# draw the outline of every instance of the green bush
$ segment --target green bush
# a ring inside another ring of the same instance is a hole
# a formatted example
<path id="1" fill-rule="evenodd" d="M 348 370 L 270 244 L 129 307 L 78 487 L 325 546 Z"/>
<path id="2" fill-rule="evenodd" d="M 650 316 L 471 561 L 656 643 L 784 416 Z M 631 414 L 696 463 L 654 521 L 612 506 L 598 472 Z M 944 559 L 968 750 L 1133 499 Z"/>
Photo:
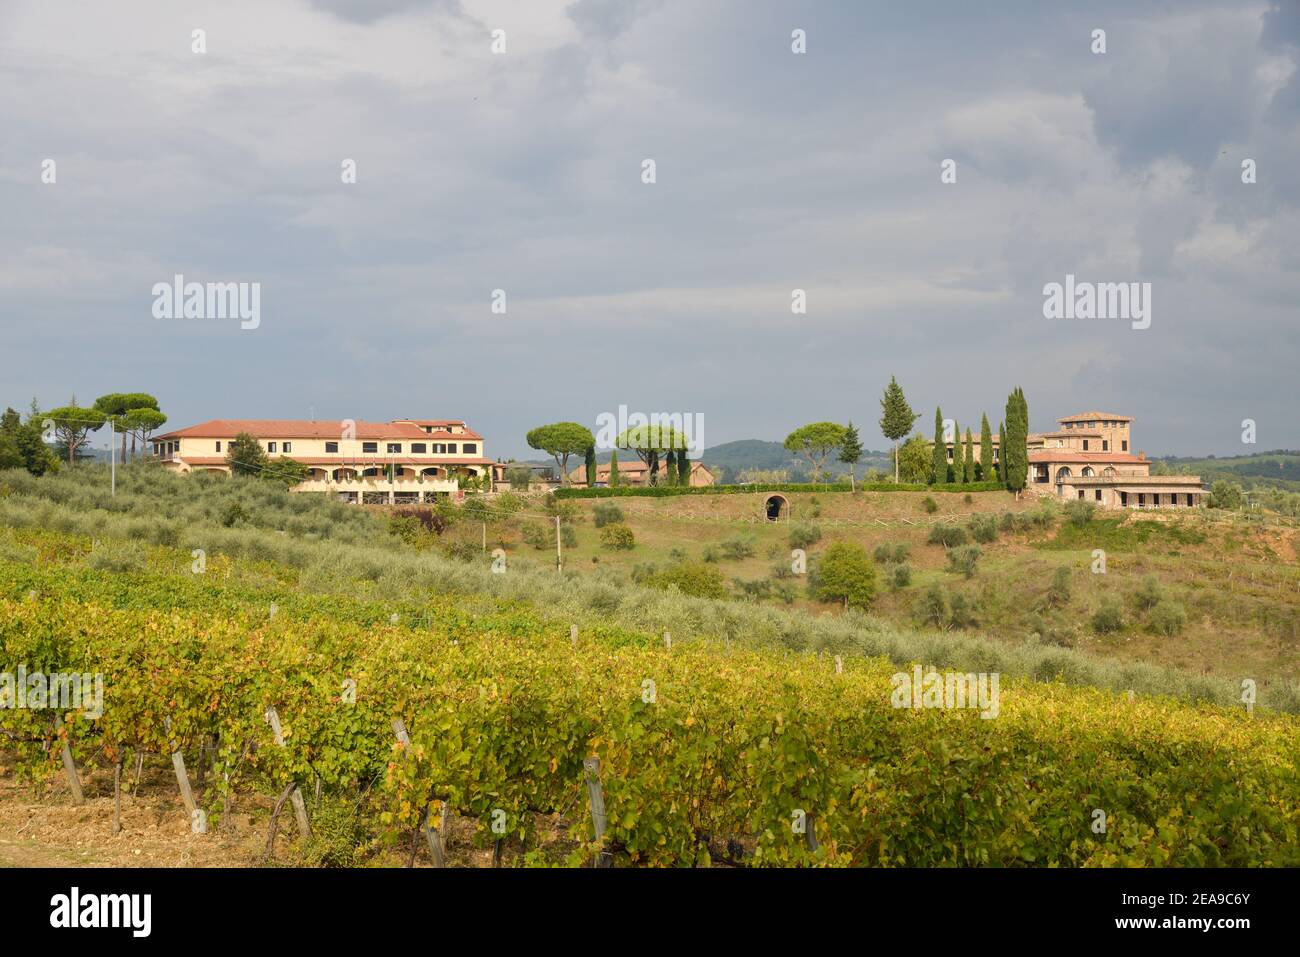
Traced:
<path id="1" fill-rule="evenodd" d="M 552 545 L 552 540 L 549 534 L 549 530 L 535 522 L 529 521 L 524 523 L 521 529 L 521 538 L 524 544 L 529 545 L 538 550 L 545 549 Z"/>
<path id="2" fill-rule="evenodd" d="M 1240 509 L 1243 504 L 1243 496 L 1241 487 L 1235 483 L 1221 479 L 1215 481 L 1211 487 L 1210 493 L 1207 497 L 1209 507 L 1219 509 Z"/>
<path id="3" fill-rule="evenodd" d="M 603 547 L 618 550 L 631 550 L 635 544 L 635 537 L 631 529 L 623 524 L 610 524 L 600 529 L 600 540 Z"/>
<path id="4" fill-rule="evenodd" d="M 1054 573 L 1046 595 L 1046 603 L 1048 607 L 1057 608 L 1067 605 L 1071 597 L 1071 573 L 1067 567 L 1062 566 L 1057 568 Z"/>
<path id="5" fill-rule="evenodd" d="M 811 492 L 851 492 L 850 482 L 825 484 L 799 483 L 774 483 L 735 485 L 691 486 L 628 486 L 593 488 L 559 488 L 552 494 L 561 499 L 630 497 L 668 497 L 678 495 L 714 495 L 782 492 L 786 493 Z M 988 492 L 1003 491 L 1004 487 L 1001 482 L 941 483 L 928 486 L 920 483 L 895 483 L 891 482 L 860 483 L 857 489 L 874 492 Z"/>
<path id="6" fill-rule="evenodd" d="M 576 529 L 572 524 L 566 523 L 561 523 L 561 543 L 563 548 L 576 548 L 578 543 Z"/>
<path id="7" fill-rule="evenodd" d="M 1120 631 L 1124 626 L 1123 610 L 1119 602 L 1112 598 L 1105 598 L 1090 620 L 1094 632 L 1104 635 Z"/>
<path id="8" fill-rule="evenodd" d="M 950 606 L 950 615 L 949 620 L 952 627 L 960 629 L 967 629 L 975 627 L 979 624 L 977 614 L 977 610 L 974 602 L 962 593 L 958 592 L 952 595 Z"/>
<path id="9" fill-rule="evenodd" d="M 683 594 L 699 598 L 726 599 L 729 594 L 722 572 L 716 568 L 698 562 L 682 562 L 640 577 L 639 584 L 665 590 L 675 588 Z M 634 574 L 634 580 L 638 577 Z"/>
<path id="10" fill-rule="evenodd" d="M 912 576 L 912 572 L 910 566 L 905 563 L 900 563 L 893 566 L 891 581 L 892 585 L 895 589 L 899 589 L 907 587 L 911 584 Z"/>
<path id="11" fill-rule="evenodd" d="M 1162 601 L 1163 593 L 1157 578 L 1153 575 L 1147 575 L 1142 581 L 1134 595 L 1135 603 L 1140 611 L 1146 612 L 1155 608 Z"/>
<path id="12" fill-rule="evenodd" d="M 969 518 L 968 527 L 972 538 L 979 543 L 986 544 L 996 541 L 998 534 L 996 519 L 991 515 L 976 515 Z"/>
<path id="13" fill-rule="evenodd" d="M 702 552 L 702 560 L 707 563 L 718 563 L 721 559 L 721 554 L 717 546 L 712 544 L 705 547 Z"/>
<path id="14" fill-rule="evenodd" d="M 948 570 L 961 573 L 968 579 L 974 575 L 977 563 L 982 554 L 982 550 L 976 545 L 966 545 L 948 550 L 946 554 L 948 565 Z"/>
<path id="15" fill-rule="evenodd" d="M 789 533 L 789 543 L 791 547 L 805 549 L 819 541 L 822 537 L 822 532 L 819 526 L 810 522 L 800 522 L 791 526 Z"/>
<path id="16" fill-rule="evenodd" d="M 594 505 L 592 511 L 595 527 L 602 528 L 608 525 L 623 522 L 625 518 L 623 510 L 614 503 L 601 502 Z"/>
<path id="17" fill-rule="evenodd" d="M 921 508 L 928 514 L 933 514 L 939 510 L 939 505 L 932 496 L 926 496 L 921 503 Z"/>
<path id="18" fill-rule="evenodd" d="M 727 558 L 733 560 L 739 560 L 751 557 L 755 554 L 755 546 L 748 540 L 736 538 L 724 542 L 721 547 L 723 555 Z"/>
<path id="19" fill-rule="evenodd" d="M 949 620 L 950 612 L 949 603 L 943 588 L 938 582 L 933 582 L 927 588 L 919 599 L 916 607 L 918 618 L 923 625 L 939 628 L 945 627 Z"/>
<path id="20" fill-rule="evenodd" d="M 950 548 L 965 545 L 967 541 L 967 534 L 962 527 L 949 524 L 938 524 L 932 528 L 927 540 L 929 544 L 938 544 Z"/>
<path id="21" fill-rule="evenodd" d="M 1080 499 L 1074 499 L 1065 504 L 1064 511 L 1068 521 L 1076 527 L 1085 527 L 1092 521 L 1096 510 L 1096 503 Z"/>
<path id="22" fill-rule="evenodd" d="M 1155 633 L 1170 637 L 1178 635 L 1186 625 L 1187 615 L 1185 608 L 1180 603 L 1170 600 L 1162 600 L 1155 605 L 1149 616 L 1149 625 Z"/>
<path id="23" fill-rule="evenodd" d="M 819 557 L 817 565 L 817 583 L 815 596 L 819 600 L 829 602 L 841 602 L 845 607 L 868 608 L 874 598 L 876 589 L 876 576 L 875 567 L 865 550 L 861 546 L 847 542 L 833 542 Z"/>

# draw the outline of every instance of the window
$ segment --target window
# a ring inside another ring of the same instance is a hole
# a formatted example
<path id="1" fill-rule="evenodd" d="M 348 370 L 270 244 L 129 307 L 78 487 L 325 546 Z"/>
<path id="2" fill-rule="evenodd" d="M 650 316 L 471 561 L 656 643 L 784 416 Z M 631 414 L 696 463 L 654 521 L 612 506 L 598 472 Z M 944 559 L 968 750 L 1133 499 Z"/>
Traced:
<path id="1" fill-rule="evenodd" d="M 1100 488 L 1095 491 L 1095 501 L 1101 501 L 1102 495 Z"/>
<path id="2" fill-rule="evenodd" d="M 1109 440 L 1103 440 L 1103 447 L 1102 451 L 1109 451 Z"/>
<path id="3" fill-rule="evenodd" d="M 1127 453 L 1128 449 L 1128 440 L 1122 440 L 1122 451 Z"/>
<path id="4" fill-rule="evenodd" d="M 1085 498 L 1085 491 L 1081 489 L 1078 492 L 1078 498 L 1081 500 Z"/>
<path id="5" fill-rule="evenodd" d="M 446 446 L 446 452 L 449 454 L 456 454 L 457 450 L 457 445 L 454 443 L 448 443 Z"/>
<path id="6" fill-rule="evenodd" d="M 292 443 L 287 441 L 283 442 L 282 451 L 287 454 L 292 451 Z"/>
<path id="7" fill-rule="evenodd" d="M 338 453 L 339 449 L 339 443 L 335 441 L 327 441 L 325 444 L 325 449 L 326 453 Z"/>
<path id="8" fill-rule="evenodd" d="M 267 449 L 268 453 L 275 453 L 277 450 L 277 443 L 273 441 L 269 441 L 267 444 Z"/>
<path id="9" fill-rule="evenodd" d="M 401 453 L 402 449 L 401 443 L 390 443 L 392 442 L 386 444 L 386 453 L 395 454 Z"/>
<path id="10" fill-rule="evenodd" d="M 1083 441 L 1083 451 L 1089 451 L 1089 440 L 1085 439 Z"/>
<path id="11" fill-rule="evenodd" d="M 411 448 L 411 454 L 427 454 L 427 443 L 412 443 Z"/>
<path id="12" fill-rule="evenodd" d="M 377 453 L 377 442 L 363 442 L 363 446 L 362 449 L 363 453 Z"/>
<path id="13" fill-rule="evenodd" d="M 462 452 L 465 454 L 477 454 L 477 445 L 474 443 L 467 443 L 462 446 Z"/>
<path id="14" fill-rule="evenodd" d="M 219 453 L 222 451 L 222 442 L 218 440 L 215 444 L 215 451 Z"/>
<path id="15" fill-rule="evenodd" d="M 1096 429 L 1096 421 L 1089 421 L 1086 426 L 1090 429 Z"/>

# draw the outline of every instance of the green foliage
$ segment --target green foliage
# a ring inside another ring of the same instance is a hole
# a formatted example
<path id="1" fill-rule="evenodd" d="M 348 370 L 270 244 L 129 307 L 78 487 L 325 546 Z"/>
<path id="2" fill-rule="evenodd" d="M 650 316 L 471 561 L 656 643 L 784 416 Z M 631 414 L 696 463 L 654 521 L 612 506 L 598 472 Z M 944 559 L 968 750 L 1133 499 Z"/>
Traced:
<path id="1" fill-rule="evenodd" d="M 38 476 L 58 470 L 58 461 L 43 440 L 39 420 L 33 418 L 24 424 L 18 412 L 9 407 L 0 418 L 0 470 L 12 468 L 23 468 L 33 475 Z"/>
<path id="2" fill-rule="evenodd" d="M 924 511 L 928 514 L 935 514 L 939 509 L 939 505 L 932 496 L 926 496 L 921 503 Z"/>
<path id="3" fill-rule="evenodd" d="M 998 522 L 992 515 L 980 514 L 971 516 L 967 526 L 974 541 L 981 544 L 988 544 L 996 541 L 998 534 Z"/>
<path id="4" fill-rule="evenodd" d="M 935 628 L 941 628 L 946 627 L 949 621 L 950 613 L 949 603 L 943 587 L 938 582 L 932 582 L 921 595 L 917 603 L 917 615 L 922 624 Z"/>
<path id="5" fill-rule="evenodd" d="M 1210 508 L 1221 509 L 1240 509 L 1243 504 L 1243 496 L 1241 486 L 1228 480 L 1220 479 L 1212 484 L 1207 504 Z"/>
<path id="6" fill-rule="evenodd" d="M 925 483 L 928 479 L 931 467 L 931 457 L 930 444 L 921 434 L 915 434 L 897 450 L 899 475 L 903 482 L 918 484 Z"/>
<path id="7" fill-rule="evenodd" d="M 858 431 L 850 419 L 846 428 L 843 440 L 840 448 L 839 461 L 850 466 L 851 486 L 856 483 L 856 467 L 861 458 L 864 451 Z"/>
<path id="8" fill-rule="evenodd" d="M 844 608 L 869 608 L 876 594 L 876 570 L 865 550 L 857 544 L 843 541 L 831 543 L 819 556 L 817 563 L 817 580 L 814 595 L 819 601 L 843 603 Z"/>
<path id="9" fill-rule="evenodd" d="M 822 529 L 814 523 L 808 522 L 800 522 L 791 525 L 788 538 L 791 548 L 806 549 L 822 539 Z"/>
<path id="10" fill-rule="evenodd" d="M 532 473 L 529 468 L 521 466 L 507 468 L 505 474 L 506 480 L 510 485 L 513 490 L 518 490 L 527 491 L 531 482 Z"/>
<path id="11" fill-rule="evenodd" d="M 740 538 L 733 538 L 723 543 L 721 547 L 723 556 L 731 560 L 742 560 L 753 556 L 756 550 L 752 541 Z"/>
<path id="12" fill-rule="evenodd" d="M 599 502 L 592 509 L 594 523 L 597 528 L 601 528 L 611 524 L 624 522 L 625 518 L 623 510 L 613 503 Z"/>
<path id="13" fill-rule="evenodd" d="M 1159 604 L 1164 596 L 1157 578 L 1151 574 L 1144 577 L 1138 589 L 1134 595 L 1134 601 L 1139 610 L 1145 612 L 1151 610 Z"/>
<path id="14" fill-rule="evenodd" d="M 69 464 L 75 463 L 78 453 L 88 440 L 90 433 L 95 432 L 106 423 L 107 419 L 104 413 L 96 409 L 79 407 L 74 403 L 41 414 L 41 421 L 49 420 L 53 426 L 54 435 L 60 447 L 66 450 Z"/>
<path id="15" fill-rule="evenodd" d="M 1091 624 L 1094 631 L 1101 635 L 1107 635 L 1120 631 L 1125 625 L 1122 607 L 1118 601 L 1111 597 L 1106 597 L 1091 618 Z"/>
<path id="16" fill-rule="evenodd" d="M 963 483 L 968 484 L 973 483 L 976 479 L 975 473 L 976 469 L 976 463 L 973 448 L 972 433 L 969 426 L 966 431 L 966 437 L 963 461 Z"/>
<path id="17" fill-rule="evenodd" d="M 1071 573 L 1067 567 L 1062 566 L 1057 568 L 1054 573 L 1045 598 L 1046 605 L 1051 608 L 1061 608 L 1067 606 L 1071 598 Z"/>
<path id="18" fill-rule="evenodd" d="M 1064 504 L 1064 510 L 1067 520 L 1076 527 L 1085 527 L 1093 520 L 1096 510 L 1096 503 L 1081 499 L 1073 499 Z"/>
<path id="19" fill-rule="evenodd" d="M 895 378 L 891 375 L 891 381 L 884 391 L 880 401 L 882 412 L 879 426 L 883 435 L 894 443 L 895 455 L 895 481 L 899 481 L 898 441 L 908 434 L 919 415 L 912 410 Z"/>
<path id="20" fill-rule="evenodd" d="M 896 589 L 901 589 L 911 585 L 912 573 L 910 566 L 904 561 L 893 566 L 890 575 L 891 585 Z"/>
<path id="21" fill-rule="evenodd" d="M 609 474 L 608 475 L 608 486 L 612 488 L 617 489 L 620 485 L 619 464 L 618 462 L 617 449 L 611 451 Z"/>
<path id="22" fill-rule="evenodd" d="M 931 448 L 930 484 L 947 482 L 949 469 L 947 459 L 946 445 L 943 430 L 943 419 L 941 409 L 936 406 L 934 439 Z"/>
<path id="23" fill-rule="evenodd" d="M 597 462 L 595 449 L 595 445 L 589 445 L 585 451 L 585 476 L 587 487 L 594 487 L 597 480 Z"/>
<path id="24" fill-rule="evenodd" d="M 615 550 L 631 550 L 635 544 L 635 537 L 631 528 L 624 524 L 610 524 L 603 527 L 600 531 L 600 542 L 603 547 Z"/>
<path id="25" fill-rule="evenodd" d="M 532 547 L 537 550 L 547 549 L 553 545 L 551 537 L 545 527 L 533 521 L 525 521 L 520 529 L 521 539 L 523 543 Z"/>
<path id="26" fill-rule="evenodd" d="M 234 476 L 260 476 L 268 463 L 268 457 L 260 442 L 248 432 L 241 432 L 228 444 L 225 459 Z"/>
<path id="27" fill-rule="evenodd" d="M 686 595 L 699 598 L 724 599 L 728 597 L 729 593 L 723 573 L 719 569 L 703 563 L 686 561 L 674 564 L 642 578 L 638 583 L 650 587 L 664 589 L 676 589 Z"/>
<path id="28" fill-rule="evenodd" d="M 844 426 L 831 422 L 818 422 L 802 426 L 789 434 L 783 444 L 788 451 L 804 457 L 809 464 L 814 480 L 823 473 L 826 460 L 843 447 L 847 432 Z"/>
<path id="29" fill-rule="evenodd" d="M 1001 444 L 1001 457 L 1005 464 L 1005 478 L 1007 487 L 1012 491 L 1019 492 L 1025 488 L 1028 474 L 1027 440 L 1028 430 L 1028 414 L 1027 403 L 1022 389 L 1018 386 L 1008 398 L 1006 409 L 1005 435 Z"/>
<path id="30" fill-rule="evenodd" d="M 595 438 L 589 429 L 579 423 L 569 422 L 558 422 L 533 428 L 526 435 L 526 441 L 531 448 L 545 451 L 554 458 L 560 471 L 562 484 L 568 484 L 569 479 L 567 465 L 568 459 L 573 455 L 583 454 L 595 445 Z"/>
<path id="31" fill-rule="evenodd" d="M 904 562 L 908 556 L 910 550 L 908 545 L 904 543 L 882 543 L 877 545 L 873 553 L 873 559 L 879 564 Z"/>
<path id="32" fill-rule="evenodd" d="M 558 489 L 553 493 L 559 499 L 574 499 L 628 497 L 668 497 L 678 495 L 709 495 L 752 494 L 758 492 L 851 492 L 850 483 L 823 484 L 774 483 L 740 485 L 631 487 L 627 486 L 589 489 L 572 487 Z M 947 483 L 928 486 L 917 483 L 865 482 L 857 486 L 857 491 L 886 492 L 992 492 L 1002 490 L 1003 486 L 997 482 L 977 483 L 970 485 Z"/>
<path id="33" fill-rule="evenodd" d="M 1177 636 L 1186 625 L 1187 614 L 1183 605 L 1175 601 L 1169 600 L 1160 600 L 1151 611 L 1149 618 L 1149 626 L 1155 633 L 1169 637 Z"/>
<path id="34" fill-rule="evenodd" d="M 965 545 L 967 541 L 967 532 L 960 526 L 949 524 L 938 524 L 933 526 L 927 538 L 928 544 L 937 544 L 949 548 Z"/>
<path id="35" fill-rule="evenodd" d="M 988 481 L 995 478 L 992 437 L 989 421 L 985 412 L 981 419 L 979 468 L 977 478 L 981 481 Z"/>
<path id="36" fill-rule="evenodd" d="M 946 554 L 949 571 L 961 573 L 968 579 L 974 575 L 978 561 L 982 554 L 982 550 L 976 545 L 966 545 L 949 549 Z"/>

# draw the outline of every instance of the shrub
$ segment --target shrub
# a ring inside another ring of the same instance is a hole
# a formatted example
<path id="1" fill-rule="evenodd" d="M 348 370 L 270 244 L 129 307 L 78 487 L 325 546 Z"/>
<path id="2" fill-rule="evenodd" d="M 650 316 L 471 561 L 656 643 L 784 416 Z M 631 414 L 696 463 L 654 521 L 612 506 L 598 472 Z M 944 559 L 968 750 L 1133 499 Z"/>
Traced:
<path id="1" fill-rule="evenodd" d="M 737 560 L 748 558 L 755 554 L 755 548 L 751 541 L 737 538 L 724 542 L 721 547 L 723 555 L 728 559 Z"/>
<path id="2" fill-rule="evenodd" d="M 1046 595 L 1046 603 L 1048 607 L 1057 608 L 1067 605 L 1071 597 L 1071 573 L 1067 567 L 1062 566 L 1057 568 L 1054 573 Z"/>
<path id="3" fill-rule="evenodd" d="M 496 496 L 492 503 L 492 507 L 498 512 L 513 513 L 521 511 L 526 507 L 526 503 L 522 497 L 511 492 L 503 492 Z"/>
<path id="4" fill-rule="evenodd" d="M 777 598 L 783 603 L 787 605 L 792 605 L 797 597 L 797 591 L 794 585 L 788 582 L 778 582 L 774 587 L 774 591 Z"/>
<path id="5" fill-rule="evenodd" d="M 897 563 L 905 561 L 909 555 L 910 549 L 908 545 L 903 543 L 881 543 L 874 548 L 873 557 L 876 562 L 881 564 L 888 563 Z"/>
<path id="6" fill-rule="evenodd" d="M 974 627 L 978 624 L 975 604 L 963 594 L 959 592 L 953 595 L 950 604 L 950 622 L 952 627 L 962 629 Z"/>
<path id="7" fill-rule="evenodd" d="M 1085 527 L 1092 521 L 1096 508 L 1095 503 L 1080 499 L 1075 499 L 1066 503 L 1064 509 L 1068 522 L 1077 527 Z"/>
<path id="8" fill-rule="evenodd" d="M 973 503 L 973 497 L 970 493 L 966 493 L 963 498 L 964 503 L 969 505 Z"/>
<path id="9" fill-rule="evenodd" d="M 819 601 L 841 601 L 845 607 L 868 608 L 874 598 L 876 587 L 875 567 L 865 550 L 861 546 L 847 542 L 834 542 L 820 556 L 818 564 L 818 581 L 815 594 Z"/>
<path id="10" fill-rule="evenodd" d="M 891 581 L 892 585 L 895 589 L 905 588 L 911 584 L 912 573 L 909 565 L 905 563 L 900 563 L 893 566 Z"/>
<path id="11" fill-rule="evenodd" d="M 938 544 L 950 548 L 965 545 L 967 541 L 967 536 L 965 530 L 959 526 L 947 524 L 939 524 L 932 528 L 927 540 L 931 544 Z"/>
<path id="12" fill-rule="evenodd" d="M 1118 601 L 1112 598 L 1106 598 L 1091 618 L 1092 629 L 1099 634 L 1110 634 L 1121 630 L 1124 626 L 1123 611 Z"/>
<path id="13" fill-rule="evenodd" d="M 971 536 L 976 542 L 984 544 L 995 542 L 998 536 L 997 523 L 992 515 L 976 515 L 971 517 L 968 526 Z"/>
<path id="14" fill-rule="evenodd" d="M 938 503 L 930 496 L 926 496 L 923 500 L 921 504 L 922 509 L 929 514 L 933 514 L 939 510 Z"/>
<path id="15" fill-rule="evenodd" d="M 1213 483 L 1208 498 L 1209 507 L 1219 509 L 1240 509 L 1243 504 L 1243 498 L 1241 486 L 1221 478 Z"/>
<path id="16" fill-rule="evenodd" d="M 1158 581 L 1154 575 L 1149 575 L 1144 578 L 1134 596 L 1135 602 L 1140 611 L 1150 611 L 1161 602 L 1163 595 Z"/>
<path id="17" fill-rule="evenodd" d="M 529 545 L 538 550 L 544 549 L 551 545 L 551 540 L 547 529 L 532 521 L 523 523 L 521 531 L 521 538 L 524 544 Z"/>
<path id="18" fill-rule="evenodd" d="M 789 533 L 789 543 L 792 548 L 801 548 L 806 549 L 820 540 L 822 536 L 822 532 L 819 526 L 810 522 L 800 522 L 791 526 Z"/>
<path id="19" fill-rule="evenodd" d="M 481 546 L 475 542 L 467 541 L 453 541 L 448 543 L 445 549 L 446 556 L 459 561 L 471 562 L 478 559 L 482 554 Z"/>
<path id="20" fill-rule="evenodd" d="M 622 509 L 617 505 L 611 502 L 598 502 L 593 508 L 592 513 L 595 527 L 600 528 L 617 523 L 622 523 L 625 517 Z"/>
<path id="21" fill-rule="evenodd" d="M 944 589 L 935 581 L 925 590 L 918 603 L 917 608 L 918 616 L 922 624 L 934 627 L 945 627 L 949 619 L 949 605 Z"/>
<path id="22" fill-rule="evenodd" d="M 745 597 L 756 600 L 769 597 L 772 590 L 772 583 L 766 579 L 746 580 L 737 578 L 733 580 L 733 584 Z"/>
<path id="23" fill-rule="evenodd" d="M 1186 625 L 1187 614 L 1184 608 L 1180 603 L 1170 600 L 1160 600 L 1151 611 L 1148 624 L 1155 633 L 1171 637 L 1179 634 Z"/>
<path id="24" fill-rule="evenodd" d="M 707 545 L 702 552 L 702 560 L 707 563 L 716 563 L 720 561 L 721 557 L 719 549 L 714 545 Z"/>
<path id="25" fill-rule="evenodd" d="M 610 524 L 602 528 L 600 532 L 600 539 L 603 547 L 620 550 L 629 550 L 633 548 L 635 543 L 635 538 L 631 529 L 623 524 Z"/>
<path id="26" fill-rule="evenodd" d="M 1049 529 L 1054 526 L 1056 517 L 1051 503 L 1045 500 L 1024 515 L 1030 526 L 1040 529 Z"/>
<path id="27" fill-rule="evenodd" d="M 221 513 L 220 524 L 224 527 L 228 528 L 233 527 L 238 523 L 242 521 L 246 521 L 246 514 L 238 501 L 233 501 L 228 503 Z"/>
<path id="28" fill-rule="evenodd" d="M 682 562 L 663 569 L 639 574 L 634 570 L 633 579 L 646 586 L 667 590 L 675 588 L 683 594 L 700 598 L 725 599 L 729 594 L 722 572 L 718 569 L 698 562 Z"/>
<path id="29" fill-rule="evenodd" d="M 982 554 L 982 550 L 976 545 L 966 545 L 947 551 L 948 571 L 959 572 L 969 579 L 974 575 L 977 563 Z"/>
<path id="30" fill-rule="evenodd" d="M 561 539 L 562 547 L 567 548 L 577 548 L 577 537 L 576 530 L 572 524 L 566 523 L 561 523 Z"/>

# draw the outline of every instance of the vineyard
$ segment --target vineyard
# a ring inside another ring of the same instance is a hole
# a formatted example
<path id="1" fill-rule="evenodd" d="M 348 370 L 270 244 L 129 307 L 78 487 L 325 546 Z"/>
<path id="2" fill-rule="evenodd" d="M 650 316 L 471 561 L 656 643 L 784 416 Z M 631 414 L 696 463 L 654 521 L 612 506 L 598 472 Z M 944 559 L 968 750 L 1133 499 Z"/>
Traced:
<path id="1" fill-rule="evenodd" d="M 1181 865 L 1300 865 L 1300 726 L 1293 717 L 1003 677 L 1000 713 L 989 721 L 973 710 L 892 707 L 893 664 L 883 659 L 796 652 L 586 622 L 576 631 L 525 603 L 490 596 L 413 594 L 401 602 L 299 591 L 284 568 L 217 555 L 196 575 L 179 549 L 154 547 L 146 568 L 122 572 L 87 564 L 92 543 L 76 536 L 32 531 L 0 558 L 0 659 L 3 669 L 104 675 L 102 717 L 38 707 L 0 709 L 5 759 L 22 779 L 46 786 L 96 765 L 117 771 L 138 761 L 207 771 L 189 811 L 183 799 L 190 772 L 178 770 L 174 812 L 202 823 L 194 840 L 208 840 L 235 809 L 274 802 L 266 858 L 294 861 L 309 841 L 294 832 L 290 806 L 313 831 L 318 807 L 346 806 L 353 836 L 338 860 L 363 864 L 421 834 L 431 862 L 456 862 L 456 848 L 444 847 L 446 817 L 469 823 L 474 843 L 511 864 L 692 866 Z"/>

